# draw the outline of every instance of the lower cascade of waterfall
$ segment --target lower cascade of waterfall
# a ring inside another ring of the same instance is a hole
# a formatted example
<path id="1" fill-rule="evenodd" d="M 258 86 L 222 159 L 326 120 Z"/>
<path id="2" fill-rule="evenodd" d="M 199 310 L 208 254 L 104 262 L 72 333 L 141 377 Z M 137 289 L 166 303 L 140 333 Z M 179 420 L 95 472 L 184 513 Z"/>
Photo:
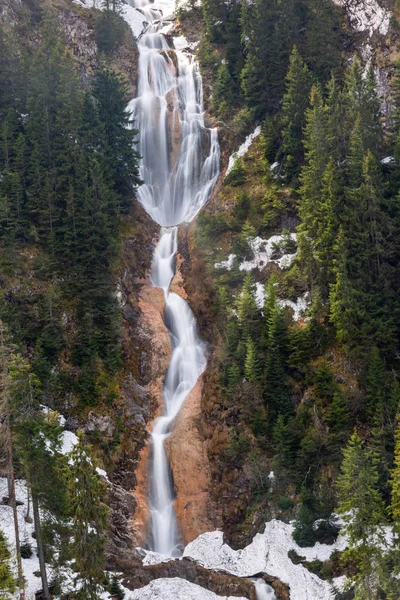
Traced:
<path id="1" fill-rule="evenodd" d="M 135 126 L 140 132 L 138 148 L 141 155 L 140 174 L 144 184 L 138 189 L 138 199 L 151 217 L 162 226 L 159 242 L 155 250 L 151 278 L 153 285 L 163 289 L 165 301 L 165 322 L 171 334 L 172 355 L 164 383 L 164 412 L 153 425 L 149 494 L 151 537 L 150 544 L 153 551 L 169 556 L 179 555 L 180 539 L 174 508 L 174 488 L 164 444 L 171 431 L 172 424 L 182 405 L 206 365 L 205 347 L 198 335 L 194 316 L 187 303 L 178 295 L 168 290 L 175 271 L 175 256 L 177 249 L 177 226 L 181 223 L 191 221 L 207 200 L 219 175 L 220 154 L 217 130 L 205 127 L 202 84 L 197 62 L 190 53 L 171 47 L 165 33 L 171 25 L 166 18 L 175 10 L 174 0 L 130 0 L 130 4 L 139 10 L 147 24 L 138 41 L 139 57 L 138 96 L 128 105 L 133 114 Z"/>
<path id="2" fill-rule="evenodd" d="M 169 291 L 169 285 L 175 271 L 175 255 L 177 248 L 177 227 L 162 228 L 160 241 L 155 251 L 153 268 L 151 279 L 154 286 L 162 288 L 164 293 L 166 309 L 165 314 L 165 321 L 170 332 L 172 344 L 172 354 L 164 385 L 164 397 L 165 405 L 164 414 L 155 421 L 152 433 L 152 450 L 150 509 L 151 519 L 152 547 L 159 553 L 169 556 L 179 555 L 179 539 L 173 505 L 174 501 L 173 487 L 164 445 L 165 439 L 169 434 L 171 426 L 185 399 L 206 366 L 205 347 L 197 333 L 195 318 L 187 303 L 178 295 Z"/>

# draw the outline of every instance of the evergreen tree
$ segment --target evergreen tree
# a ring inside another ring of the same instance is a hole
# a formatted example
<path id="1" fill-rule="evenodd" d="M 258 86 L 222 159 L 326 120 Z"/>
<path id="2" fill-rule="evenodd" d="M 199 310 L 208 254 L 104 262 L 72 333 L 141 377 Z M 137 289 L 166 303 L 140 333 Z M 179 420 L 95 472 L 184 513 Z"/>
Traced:
<path id="1" fill-rule="evenodd" d="M 88 455 L 88 448 L 84 442 L 83 434 L 78 434 L 78 441 L 71 453 L 71 464 L 68 483 L 68 490 L 70 517 L 72 521 L 74 534 L 71 549 L 75 568 L 77 572 L 76 582 L 79 588 L 78 597 L 87 600 L 97 600 L 101 591 L 104 578 L 105 557 L 104 556 L 105 532 L 108 510 L 104 503 L 105 488 L 93 466 Z"/>
<path id="2" fill-rule="evenodd" d="M 244 373 L 246 380 L 255 385 L 259 381 L 260 373 L 259 361 L 257 348 L 252 339 L 249 337 L 246 344 L 246 355 L 244 367 Z"/>
<path id="3" fill-rule="evenodd" d="M 348 124 L 351 128 L 359 116 L 360 120 L 360 130 L 364 152 L 368 149 L 372 151 L 376 151 L 380 144 L 382 139 L 382 128 L 380 120 L 380 107 L 376 92 L 376 85 L 374 79 L 372 68 L 365 74 L 363 65 L 358 57 L 354 56 L 352 63 L 346 72 L 345 89 L 345 98 L 347 109 Z"/>
<path id="4" fill-rule="evenodd" d="M 330 150 L 328 136 L 328 116 L 327 109 L 323 102 L 321 91 L 318 87 L 313 87 L 311 92 L 310 107 L 306 113 L 306 121 L 304 145 L 306 152 L 306 163 L 302 169 L 300 177 L 301 184 L 300 193 L 301 198 L 299 208 L 299 214 L 301 218 L 301 223 L 298 229 L 299 257 L 305 269 L 310 283 L 315 282 L 318 272 L 315 257 L 314 247 L 318 242 L 318 234 L 321 227 L 319 221 L 322 212 L 326 221 L 332 220 L 332 207 L 326 204 L 332 201 L 331 197 L 333 189 L 332 175 L 334 170 L 334 164 L 330 168 L 330 172 L 326 173 L 327 168 L 330 158 Z M 325 200 L 321 201 L 323 183 L 325 188 Z"/>
<path id="5" fill-rule="evenodd" d="M 0 530 L 0 598 L 4 599 L 11 598 L 11 594 L 14 594 L 16 587 L 16 582 L 12 572 L 11 565 L 11 554 L 7 545 L 6 540 L 2 532 Z"/>
<path id="6" fill-rule="evenodd" d="M 139 153 L 134 149 L 135 139 L 138 132 L 132 126 L 131 114 L 126 111 L 127 99 L 127 88 L 122 78 L 110 69 L 104 68 L 97 72 L 93 93 L 97 103 L 99 118 L 102 124 L 102 139 L 103 167 L 105 171 L 105 182 L 119 194 L 119 210 L 126 213 L 136 188 L 141 182 L 138 167 Z"/>
<path id="7" fill-rule="evenodd" d="M 359 436 L 355 432 L 351 437 L 347 446 L 343 452 L 343 461 L 340 475 L 337 482 L 339 503 L 337 511 L 345 523 L 344 531 L 348 537 L 349 545 L 344 554 L 357 565 L 357 573 L 351 578 L 355 582 L 356 596 L 357 600 L 378 598 L 378 593 L 385 578 L 385 568 L 380 545 L 384 546 L 384 536 L 383 527 L 386 517 L 384 504 L 378 490 L 379 474 L 370 451 L 366 449 Z"/>
<path id="8" fill-rule="evenodd" d="M 228 66 L 225 61 L 219 67 L 213 89 L 213 95 L 212 100 L 213 104 L 213 108 L 218 115 L 223 118 L 229 116 L 229 112 L 235 104 L 235 83 L 229 71 Z"/>
<path id="9" fill-rule="evenodd" d="M 306 110 L 308 105 L 311 85 L 311 77 L 307 67 L 299 54 L 296 46 L 294 45 L 290 59 L 289 68 L 286 77 L 286 90 L 283 100 L 281 122 L 282 120 L 282 135 L 283 139 L 281 147 L 281 152 L 286 156 L 286 163 L 285 167 L 288 180 L 297 175 L 303 158 L 303 151 L 302 136 L 305 123 L 305 118 Z"/>

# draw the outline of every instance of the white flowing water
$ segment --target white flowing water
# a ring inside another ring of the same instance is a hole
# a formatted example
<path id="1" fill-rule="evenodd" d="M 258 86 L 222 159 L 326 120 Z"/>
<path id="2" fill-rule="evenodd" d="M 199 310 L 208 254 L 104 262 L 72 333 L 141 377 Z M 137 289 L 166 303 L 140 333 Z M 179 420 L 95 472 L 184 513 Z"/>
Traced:
<path id="1" fill-rule="evenodd" d="M 257 600 L 276 600 L 276 597 L 273 588 L 266 583 L 263 578 L 254 578 L 252 580 L 254 584 L 256 590 Z"/>
<path id="2" fill-rule="evenodd" d="M 169 28 L 166 20 L 175 6 L 166 0 L 161 0 L 151 3 L 146 0 L 130 0 L 149 24 L 138 43 L 139 55 L 138 97 L 130 103 L 129 109 L 133 112 L 136 127 L 140 133 L 139 151 L 141 155 L 140 173 L 144 184 L 139 188 L 138 198 L 149 215 L 162 226 L 160 240 L 155 251 L 151 279 L 154 286 L 163 289 L 166 303 L 165 321 L 171 335 L 172 354 L 164 385 L 164 414 L 155 421 L 152 434 L 152 458 L 150 472 L 151 546 L 154 551 L 170 556 L 179 554 L 179 535 L 174 508 L 174 491 L 172 478 L 165 450 L 164 443 L 171 431 L 171 426 L 185 399 L 206 366 L 205 346 L 197 334 L 194 316 L 187 303 L 178 295 L 168 290 L 175 271 L 175 256 L 177 249 L 177 225 L 192 220 L 208 198 L 218 178 L 220 157 L 217 130 L 205 128 L 201 77 L 195 59 L 187 52 L 170 47 L 164 32 Z"/>

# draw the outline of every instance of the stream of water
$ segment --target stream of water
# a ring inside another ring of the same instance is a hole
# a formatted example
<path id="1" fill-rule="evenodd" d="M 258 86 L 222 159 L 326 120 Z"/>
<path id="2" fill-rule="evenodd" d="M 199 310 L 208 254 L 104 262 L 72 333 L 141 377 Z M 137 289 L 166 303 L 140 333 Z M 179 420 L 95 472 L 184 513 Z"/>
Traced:
<path id="1" fill-rule="evenodd" d="M 172 355 L 164 383 L 164 412 L 153 425 L 149 499 L 151 519 L 151 549 L 168 556 L 178 555 L 180 539 L 174 508 L 174 486 L 164 446 L 174 420 L 188 394 L 205 368 L 206 362 L 205 347 L 197 332 L 194 315 L 185 300 L 168 290 L 175 271 L 175 256 L 177 249 L 177 228 L 180 223 L 191 221 L 208 198 L 218 178 L 220 158 L 217 130 L 205 127 L 202 84 L 197 62 L 187 51 L 171 48 L 165 33 L 168 27 L 165 20 L 174 10 L 174 2 L 161 0 L 151 3 L 147 0 L 131 0 L 132 5 L 139 8 L 149 25 L 138 42 L 139 56 L 138 96 L 130 104 L 136 126 L 140 133 L 139 151 L 142 157 L 140 168 L 141 177 L 145 183 L 139 188 L 138 197 L 146 211 L 161 227 L 160 239 L 154 253 L 151 280 L 154 286 L 163 289 L 165 300 L 165 322 L 171 334 Z"/>

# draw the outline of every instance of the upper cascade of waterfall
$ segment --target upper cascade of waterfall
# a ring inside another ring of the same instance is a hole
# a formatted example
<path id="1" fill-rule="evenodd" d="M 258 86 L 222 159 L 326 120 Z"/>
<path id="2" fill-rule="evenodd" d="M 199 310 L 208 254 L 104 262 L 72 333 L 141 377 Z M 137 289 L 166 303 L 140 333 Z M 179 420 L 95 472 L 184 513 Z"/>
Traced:
<path id="1" fill-rule="evenodd" d="M 173 226 L 192 220 L 208 198 L 219 176 L 220 151 L 216 129 L 210 129 L 205 126 L 202 83 L 197 62 L 194 57 L 184 51 L 171 47 L 165 34 L 166 20 L 173 12 L 171 2 L 167 0 L 160 0 L 151 4 L 148 0 L 131 0 L 131 4 L 142 13 L 148 25 L 138 42 L 139 55 L 139 73 L 138 96 L 130 102 L 129 108 L 133 114 L 135 126 L 140 132 L 138 149 L 142 157 L 140 167 L 141 178 L 145 183 L 138 189 L 138 198 L 150 216 L 162 226 Z"/>
<path id="2" fill-rule="evenodd" d="M 172 354 L 164 385 L 164 413 L 155 420 L 152 432 L 152 460 L 150 478 L 151 543 L 154 550 L 170 556 L 179 554 L 180 539 L 174 508 L 175 495 L 164 443 L 170 433 L 172 424 L 188 394 L 195 385 L 206 364 L 206 354 L 204 345 L 197 333 L 195 318 L 188 304 L 178 295 L 168 290 L 175 271 L 175 256 L 177 249 L 177 225 L 193 218 L 207 200 L 219 176 L 220 156 L 217 130 L 205 127 L 204 116 L 202 82 L 197 63 L 193 56 L 180 49 L 171 47 L 165 34 L 172 7 L 167 0 L 160 0 L 150 4 L 149 0 L 132 0 L 133 5 L 143 16 L 148 24 L 138 41 L 139 55 L 138 97 L 130 103 L 135 125 L 139 131 L 140 173 L 144 184 L 138 189 L 138 198 L 149 215 L 162 226 L 160 240 L 155 250 L 151 280 L 154 286 L 163 289 L 165 298 L 165 321 L 171 335 Z"/>

